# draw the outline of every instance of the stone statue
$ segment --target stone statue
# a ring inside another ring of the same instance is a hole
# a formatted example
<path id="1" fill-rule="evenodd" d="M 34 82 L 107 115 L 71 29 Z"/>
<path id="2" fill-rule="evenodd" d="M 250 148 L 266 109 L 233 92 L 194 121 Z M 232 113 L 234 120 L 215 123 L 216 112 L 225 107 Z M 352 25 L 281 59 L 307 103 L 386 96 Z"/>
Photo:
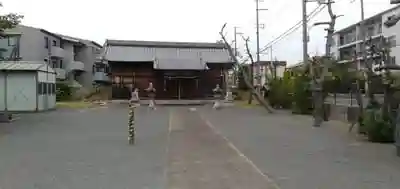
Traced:
<path id="1" fill-rule="evenodd" d="M 221 106 L 221 100 L 220 102 L 222 95 L 223 91 L 221 90 L 223 89 L 221 89 L 219 84 L 217 84 L 215 88 L 213 90 L 214 95 L 215 99 L 215 101 L 213 107 L 215 109 L 219 109 Z"/>
<path id="2" fill-rule="evenodd" d="M 131 92 L 131 95 L 130 102 L 135 104 L 139 104 L 140 100 L 139 95 L 139 90 L 140 89 L 136 88 Z"/>
<path id="3" fill-rule="evenodd" d="M 155 100 L 156 90 L 153 86 L 153 84 L 154 83 L 150 82 L 148 88 L 144 90 L 148 93 L 149 98 L 150 102 L 149 100 L 149 107 L 153 109 L 157 109 L 155 107 Z"/>

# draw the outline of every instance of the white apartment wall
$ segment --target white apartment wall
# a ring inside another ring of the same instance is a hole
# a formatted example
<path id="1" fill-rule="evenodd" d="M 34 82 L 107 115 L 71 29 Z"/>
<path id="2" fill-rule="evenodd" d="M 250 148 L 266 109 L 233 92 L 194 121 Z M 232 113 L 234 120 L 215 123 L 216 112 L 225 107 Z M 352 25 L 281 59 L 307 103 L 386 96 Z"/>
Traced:
<path id="1" fill-rule="evenodd" d="M 74 49 L 73 44 L 68 42 L 64 42 L 64 63 L 65 67 L 63 68 L 68 69 L 69 69 L 70 65 L 74 58 Z"/>
<path id="2" fill-rule="evenodd" d="M 383 25 L 382 28 L 382 32 L 385 38 L 393 36 L 397 36 L 395 37 L 396 41 L 396 46 L 391 48 L 391 53 L 390 51 L 391 56 L 397 57 L 396 58 L 396 64 L 400 64 L 400 47 L 397 45 L 399 45 L 400 37 L 400 21 L 398 24 L 389 28 Z M 382 16 L 382 22 L 385 22 L 389 16 L 393 15 L 394 14 L 398 14 L 400 13 L 400 9 L 396 9 L 392 11 L 387 13 Z"/>

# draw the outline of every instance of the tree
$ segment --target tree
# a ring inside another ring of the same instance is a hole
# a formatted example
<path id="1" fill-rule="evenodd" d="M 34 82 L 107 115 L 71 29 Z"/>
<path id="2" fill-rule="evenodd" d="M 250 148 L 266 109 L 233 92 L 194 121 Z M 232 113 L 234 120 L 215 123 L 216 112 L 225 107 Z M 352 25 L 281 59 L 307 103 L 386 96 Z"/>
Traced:
<path id="1" fill-rule="evenodd" d="M 320 127 L 323 121 L 324 113 L 325 108 L 324 107 L 325 96 L 323 93 L 323 84 L 325 80 L 328 76 L 329 70 L 334 61 L 331 57 L 330 49 L 333 42 L 333 37 L 336 20 L 339 17 L 333 13 L 332 6 L 333 0 L 328 0 L 327 2 L 328 12 L 330 17 L 330 21 L 328 22 L 315 23 L 314 25 L 328 24 L 330 26 L 325 30 L 327 31 L 326 48 L 325 57 L 319 58 L 314 58 L 310 63 L 310 74 L 312 78 L 311 87 L 312 85 L 314 108 L 314 121 L 313 126 Z"/>
<path id="2" fill-rule="evenodd" d="M 8 13 L 10 14 L 0 15 L 0 37 L 4 37 L 5 35 L 4 31 L 8 29 L 11 29 L 15 27 L 20 23 L 23 18 L 23 16 L 15 13 Z M 10 114 L 7 112 L 5 113 L 0 113 L 0 121 L 2 121 L 2 119 L 7 119 L 4 121 L 10 121 L 12 118 L 12 114 Z M 2 7 L 2 3 L 0 3 L 0 7 Z"/>
<path id="3" fill-rule="evenodd" d="M 252 81 L 248 74 L 244 72 L 242 72 L 243 79 L 248 88 L 252 91 L 255 95 L 256 100 L 270 113 L 273 113 L 273 111 L 269 104 L 263 97 L 254 87 L 252 84 Z M 229 54 L 232 58 L 235 63 L 239 69 L 243 68 L 242 67 L 237 65 L 241 65 L 241 64 L 235 55 L 232 49 L 233 49 L 231 45 L 227 42 L 224 32 L 225 26 L 226 28 L 226 22 L 221 29 L 221 30 L 219 33 L 221 37 L 225 44 L 227 51 L 228 49 Z M 253 62 L 251 54 L 249 52 L 248 44 L 248 40 L 246 40 L 246 49 L 252 62 Z M 241 71 L 243 71 L 242 70 L 238 70 Z"/>
<path id="4" fill-rule="evenodd" d="M 9 14 L 1 15 L 0 16 L 0 32 L 2 35 L 4 31 L 8 29 L 9 29 L 16 27 L 19 23 L 20 25 L 21 20 L 23 19 L 23 15 L 21 15 L 14 13 L 7 13 Z M 2 7 L 2 3 L 0 3 L 0 7 Z"/>

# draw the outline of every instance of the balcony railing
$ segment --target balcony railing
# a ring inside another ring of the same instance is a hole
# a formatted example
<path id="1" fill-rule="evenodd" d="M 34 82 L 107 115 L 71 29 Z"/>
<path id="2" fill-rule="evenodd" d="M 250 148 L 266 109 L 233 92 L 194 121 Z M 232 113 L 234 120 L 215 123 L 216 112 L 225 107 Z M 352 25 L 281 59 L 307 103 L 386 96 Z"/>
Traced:
<path id="1" fill-rule="evenodd" d="M 66 70 L 62 68 L 54 68 L 54 69 L 56 73 L 56 78 L 59 79 L 63 80 L 66 79 Z"/>
<path id="2" fill-rule="evenodd" d="M 84 68 L 84 63 L 80 61 L 71 61 L 69 67 L 70 70 L 73 71 L 82 71 L 86 70 Z"/>
<path id="3" fill-rule="evenodd" d="M 51 56 L 54 57 L 63 58 L 64 56 L 64 49 L 61 48 L 56 46 L 52 46 L 51 49 Z"/>

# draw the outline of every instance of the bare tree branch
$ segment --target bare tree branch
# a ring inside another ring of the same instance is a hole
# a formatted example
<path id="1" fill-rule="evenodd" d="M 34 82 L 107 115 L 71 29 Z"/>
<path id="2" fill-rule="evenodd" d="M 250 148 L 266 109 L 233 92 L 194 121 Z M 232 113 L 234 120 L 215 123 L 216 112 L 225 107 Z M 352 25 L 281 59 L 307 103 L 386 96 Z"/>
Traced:
<path id="1" fill-rule="evenodd" d="M 240 70 L 242 71 L 245 83 L 254 93 L 257 100 L 269 113 L 273 113 L 273 111 L 271 107 L 269 105 L 264 99 L 256 90 L 253 86 L 251 81 L 247 73 L 246 74 L 244 70 Z M 231 57 L 234 61 L 236 64 L 240 64 L 231 47 L 227 41 L 224 34 L 223 33 L 225 26 L 226 28 L 227 23 L 225 23 L 221 29 L 220 34 L 221 37 L 224 42 L 229 53 Z M 249 52 L 249 48 L 247 48 L 246 47 L 247 52 Z M 240 66 L 239 69 L 242 69 Z M 247 46 L 248 47 L 248 43 Z"/>

